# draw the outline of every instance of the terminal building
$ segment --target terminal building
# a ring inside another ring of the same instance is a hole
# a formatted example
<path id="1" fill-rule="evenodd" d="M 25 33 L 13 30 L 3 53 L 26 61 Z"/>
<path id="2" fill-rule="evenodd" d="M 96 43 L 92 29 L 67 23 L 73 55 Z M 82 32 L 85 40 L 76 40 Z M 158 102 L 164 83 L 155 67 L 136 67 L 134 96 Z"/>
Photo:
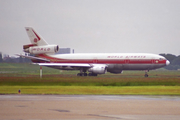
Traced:
<path id="1" fill-rule="evenodd" d="M 71 49 L 69 48 L 59 48 L 59 51 L 55 54 L 70 54 L 71 53 Z"/>

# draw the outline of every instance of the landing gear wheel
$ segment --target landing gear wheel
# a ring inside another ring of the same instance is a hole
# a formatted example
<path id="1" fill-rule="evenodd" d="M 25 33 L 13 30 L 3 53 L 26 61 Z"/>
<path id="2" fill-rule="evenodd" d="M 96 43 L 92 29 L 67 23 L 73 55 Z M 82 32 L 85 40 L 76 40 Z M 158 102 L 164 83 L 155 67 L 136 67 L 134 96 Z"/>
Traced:
<path id="1" fill-rule="evenodd" d="M 78 73 L 77 76 L 82 76 L 82 73 Z"/>
<path id="2" fill-rule="evenodd" d="M 87 76 L 87 73 L 84 73 L 84 76 Z"/>
<path id="3" fill-rule="evenodd" d="M 148 74 L 143 75 L 146 77 L 148 77 Z"/>
<path id="4" fill-rule="evenodd" d="M 91 74 L 93 73 L 89 73 L 88 76 L 93 76 Z"/>
<path id="5" fill-rule="evenodd" d="M 88 76 L 97 76 L 97 74 L 93 73 L 89 73 Z"/>
<path id="6" fill-rule="evenodd" d="M 149 75 L 148 74 L 149 70 L 145 70 L 145 74 L 144 77 L 148 77 Z"/>
<path id="7" fill-rule="evenodd" d="M 87 73 L 78 73 L 77 76 L 87 76 Z"/>

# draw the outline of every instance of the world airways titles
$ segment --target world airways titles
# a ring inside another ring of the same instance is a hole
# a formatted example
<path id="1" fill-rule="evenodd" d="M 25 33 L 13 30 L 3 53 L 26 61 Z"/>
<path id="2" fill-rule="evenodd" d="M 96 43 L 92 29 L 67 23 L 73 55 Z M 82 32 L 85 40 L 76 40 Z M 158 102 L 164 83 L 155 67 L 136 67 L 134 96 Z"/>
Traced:
<path id="1" fill-rule="evenodd" d="M 36 51 L 50 51 L 50 48 L 34 48 L 31 50 Z"/>
<path id="2" fill-rule="evenodd" d="M 146 56 L 107 56 L 107 58 L 146 58 Z"/>

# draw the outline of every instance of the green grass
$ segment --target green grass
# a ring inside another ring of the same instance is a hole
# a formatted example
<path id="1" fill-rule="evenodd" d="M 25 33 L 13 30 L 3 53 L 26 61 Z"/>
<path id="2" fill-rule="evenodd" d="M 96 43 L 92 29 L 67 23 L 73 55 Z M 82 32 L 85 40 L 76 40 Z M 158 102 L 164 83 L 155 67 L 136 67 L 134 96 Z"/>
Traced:
<path id="1" fill-rule="evenodd" d="M 5 75 L 3 76 L 9 75 L 7 76 L 13 75 L 20 76 L 24 76 L 28 75 L 26 76 L 33 75 L 39 75 L 39 72 L 40 66 L 38 65 L 27 63 L 0 63 L 0 76 Z M 50 68 L 46 67 L 42 67 L 43 71 L 44 76 L 45 75 L 58 74 L 75 74 L 78 72 L 76 71 L 64 71 Z M 1 73 L 5 73 L 6 74 L 1 74 Z"/>
<path id="2" fill-rule="evenodd" d="M 149 72 L 149 77 L 147 78 L 144 77 L 144 71 L 124 71 L 123 74 L 114 74 L 108 73 L 104 75 L 100 75 L 96 77 L 77 77 L 76 74 L 80 71 L 63 71 L 45 67 L 43 67 L 43 77 L 41 80 L 39 77 L 39 66 L 37 65 L 28 64 L 22 63 L 24 64 L 10 63 L 0 63 L 0 94 L 16 94 L 20 88 L 23 94 L 98 94 L 127 95 L 180 95 L 180 71 L 155 70 Z"/>
<path id="3" fill-rule="evenodd" d="M 77 95 L 81 94 L 86 95 L 180 95 L 180 86 L 142 86 L 124 87 L 114 87 L 96 86 L 87 86 L 89 87 L 83 86 L 1 86 L 0 89 L 0 94 L 18 94 L 18 93 L 19 88 L 21 90 L 21 94 L 62 94 Z"/>
<path id="4" fill-rule="evenodd" d="M 149 78 L 141 78 L 143 77 L 136 78 L 138 77 L 132 78 L 128 78 L 124 77 L 120 78 L 114 78 L 96 77 L 81 77 L 65 75 L 50 75 L 46 76 L 43 76 L 45 77 L 41 79 L 38 77 L 0 77 L 0 86 L 180 86 L 180 78 L 170 78 L 165 77 L 159 78 L 160 77 L 154 78 L 155 77 Z"/>

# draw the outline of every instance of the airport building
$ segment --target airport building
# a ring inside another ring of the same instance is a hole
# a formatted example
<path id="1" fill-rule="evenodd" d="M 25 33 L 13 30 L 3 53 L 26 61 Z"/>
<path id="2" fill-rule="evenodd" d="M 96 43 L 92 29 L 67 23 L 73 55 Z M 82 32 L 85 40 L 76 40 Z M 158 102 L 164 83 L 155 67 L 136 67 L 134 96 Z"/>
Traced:
<path id="1" fill-rule="evenodd" d="M 55 54 L 70 54 L 71 53 L 71 49 L 69 48 L 59 48 L 59 51 Z"/>

